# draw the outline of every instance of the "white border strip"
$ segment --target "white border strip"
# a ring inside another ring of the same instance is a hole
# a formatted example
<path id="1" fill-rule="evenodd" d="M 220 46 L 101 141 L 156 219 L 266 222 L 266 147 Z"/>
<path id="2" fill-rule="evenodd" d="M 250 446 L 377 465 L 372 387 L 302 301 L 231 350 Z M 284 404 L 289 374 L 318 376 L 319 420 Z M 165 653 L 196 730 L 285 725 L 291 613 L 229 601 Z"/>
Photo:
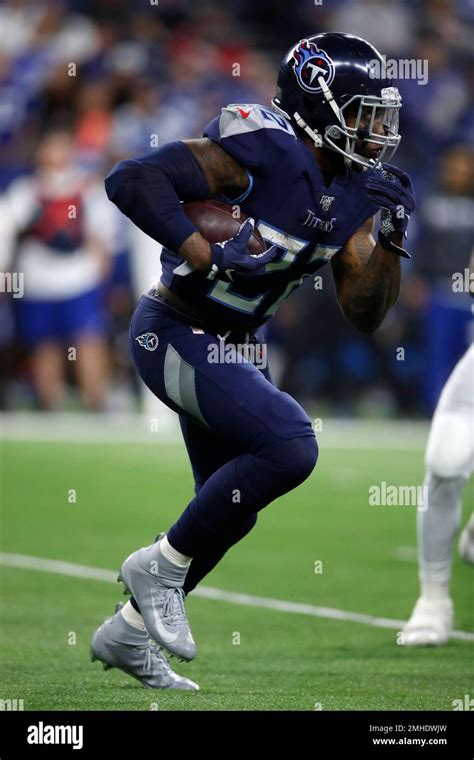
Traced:
<path id="1" fill-rule="evenodd" d="M 399 630 L 403 628 L 405 621 L 386 618 L 345 611 L 333 608 L 315 606 L 310 604 L 299 603 L 226 591 L 206 586 L 200 586 L 192 592 L 193 596 L 289 613 L 363 624 L 379 628 L 385 628 Z M 25 555 L 10 553 L 0 553 L 0 565 L 94 580 L 110 582 L 116 582 L 118 573 L 107 569 L 85 566 L 68 562 L 41 558 Z M 465 641 L 474 641 L 474 633 L 456 630 L 451 633 L 452 638 Z"/>

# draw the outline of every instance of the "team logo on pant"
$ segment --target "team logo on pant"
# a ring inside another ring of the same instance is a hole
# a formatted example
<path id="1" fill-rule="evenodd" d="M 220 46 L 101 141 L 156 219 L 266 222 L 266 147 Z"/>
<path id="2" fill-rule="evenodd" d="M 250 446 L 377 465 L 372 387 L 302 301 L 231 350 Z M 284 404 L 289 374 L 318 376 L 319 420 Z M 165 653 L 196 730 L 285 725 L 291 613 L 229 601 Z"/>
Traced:
<path id="1" fill-rule="evenodd" d="M 159 341 L 157 335 L 151 332 L 148 332 L 136 337 L 135 340 L 144 348 L 149 351 L 154 351 L 158 346 Z"/>

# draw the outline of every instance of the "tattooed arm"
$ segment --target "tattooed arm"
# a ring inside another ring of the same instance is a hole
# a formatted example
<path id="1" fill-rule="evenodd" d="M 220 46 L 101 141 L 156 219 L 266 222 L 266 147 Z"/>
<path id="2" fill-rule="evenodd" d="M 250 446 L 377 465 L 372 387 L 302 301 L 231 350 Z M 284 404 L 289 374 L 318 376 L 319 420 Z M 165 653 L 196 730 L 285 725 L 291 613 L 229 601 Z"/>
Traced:
<path id="1" fill-rule="evenodd" d="M 401 275 L 400 257 L 384 248 L 372 237 L 373 221 L 372 217 L 364 223 L 349 240 L 343 248 L 332 258 L 332 268 L 339 304 L 347 320 L 355 327 L 363 332 L 373 332 L 381 325 L 388 311 L 395 303 L 399 295 Z M 393 242 L 397 245 L 401 245 L 402 239 L 401 233 L 393 235 Z"/>
<path id="2" fill-rule="evenodd" d="M 209 185 L 212 195 L 216 195 L 221 193 L 230 198 L 237 198 L 247 189 L 249 181 L 248 175 L 238 162 L 234 159 L 219 146 L 207 138 L 183 141 L 200 165 Z M 180 254 L 196 268 L 205 270 L 209 269 L 211 258 L 210 245 L 199 232 L 195 232 L 185 241 L 179 250 Z"/>
<path id="3" fill-rule="evenodd" d="M 200 165 L 208 182 L 213 196 L 222 193 L 229 198 L 238 197 L 247 189 L 249 182 L 248 175 L 242 166 L 231 156 L 218 145 L 206 137 L 201 139 L 183 140 L 183 142 L 192 153 Z"/>

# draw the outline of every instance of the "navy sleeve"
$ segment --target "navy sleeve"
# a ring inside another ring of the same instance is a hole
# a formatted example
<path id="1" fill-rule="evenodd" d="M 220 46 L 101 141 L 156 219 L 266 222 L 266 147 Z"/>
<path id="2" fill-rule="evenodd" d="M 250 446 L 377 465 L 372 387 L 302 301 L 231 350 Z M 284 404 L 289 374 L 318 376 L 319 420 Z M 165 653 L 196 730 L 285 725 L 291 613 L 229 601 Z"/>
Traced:
<path id="1" fill-rule="evenodd" d="M 189 149 L 181 142 L 172 142 L 137 159 L 125 160 L 116 165 L 104 181 L 108 197 L 119 209 L 145 233 L 176 253 L 182 244 L 196 229 L 189 220 L 183 210 L 180 201 L 205 199 L 211 197 L 210 188 L 200 166 Z"/>

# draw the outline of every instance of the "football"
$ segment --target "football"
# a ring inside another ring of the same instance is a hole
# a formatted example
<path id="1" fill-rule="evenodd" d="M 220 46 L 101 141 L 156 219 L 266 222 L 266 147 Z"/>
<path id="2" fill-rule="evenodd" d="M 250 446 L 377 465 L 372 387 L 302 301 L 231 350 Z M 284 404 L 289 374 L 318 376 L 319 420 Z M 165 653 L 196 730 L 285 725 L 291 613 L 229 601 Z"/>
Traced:
<path id="1" fill-rule="evenodd" d="M 183 204 L 183 209 L 190 220 L 206 240 L 211 243 L 216 243 L 228 240 L 236 235 L 242 223 L 248 218 L 242 214 L 236 216 L 235 207 L 211 200 L 206 201 L 188 202 Z M 255 228 L 249 240 L 249 247 L 251 255 L 258 255 L 266 252 L 266 244 L 259 232 Z"/>

